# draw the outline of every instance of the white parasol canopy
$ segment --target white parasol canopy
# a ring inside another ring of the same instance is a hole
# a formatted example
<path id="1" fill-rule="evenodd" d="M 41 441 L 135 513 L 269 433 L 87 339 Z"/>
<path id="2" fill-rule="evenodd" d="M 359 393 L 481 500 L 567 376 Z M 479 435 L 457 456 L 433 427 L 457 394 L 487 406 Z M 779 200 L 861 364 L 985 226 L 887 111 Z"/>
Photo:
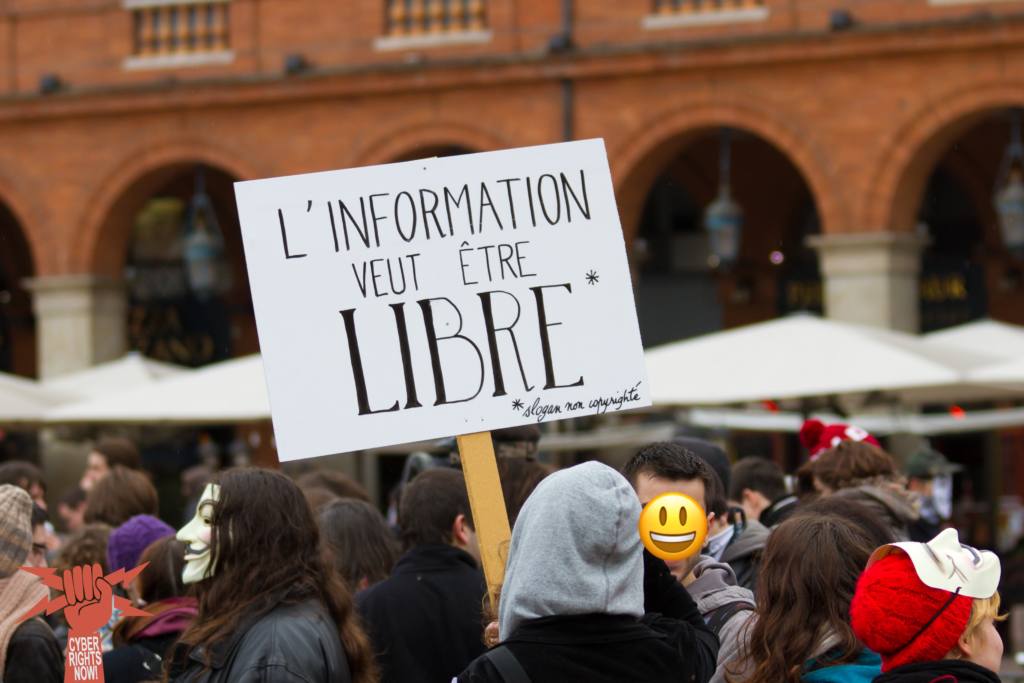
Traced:
<path id="1" fill-rule="evenodd" d="M 924 343 L 934 348 L 956 349 L 971 353 L 995 356 L 1002 358 L 1024 358 L 1024 327 L 989 319 L 984 319 L 929 333 L 923 336 Z"/>
<path id="2" fill-rule="evenodd" d="M 70 396 L 42 388 L 36 381 L 0 372 L 0 424 L 7 425 L 39 423 L 47 411 L 59 404 L 68 400 Z"/>
<path id="3" fill-rule="evenodd" d="M 41 383 L 44 388 L 61 394 L 65 394 L 76 400 L 110 395 L 148 385 L 184 373 L 191 372 L 188 368 L 149 359 L 137 352 L 130 352 L 116 360 L 106 362 L 78 371 L 45 380 Z"/>
<path id="4" fill-rule="evenodd" d="M 261 357 L 257 354 L 210 365 L 135 389 L 58 407 L 48 413 L 45 421 L 56 424 L 99 423 L 139 424 L 226 424 L 270 419 L 270 412 Z"/>
<path id="5" fill-rule="evenodd" d="M 926 345 L 913 335 L 871 327 L 848 324 L 802 314 L 732 329 L 657 347 L 645 353 L 655 405 L 716 405 L 774 399 L 790 399 L 888 392 L 911 401 L 949 395 L 963 390 L 963 377 L 966 370 L 992 362 L 994 358 L 941 345 Z"/>
<path id="6" fill-rule="evenodd" d="M 984 366 L 969 372 L 968 379 L 973 383 L 1004 387 L 1011 390 L 1024 391 L 1024 355 L 1020 355 L 1009 360 Z"/>

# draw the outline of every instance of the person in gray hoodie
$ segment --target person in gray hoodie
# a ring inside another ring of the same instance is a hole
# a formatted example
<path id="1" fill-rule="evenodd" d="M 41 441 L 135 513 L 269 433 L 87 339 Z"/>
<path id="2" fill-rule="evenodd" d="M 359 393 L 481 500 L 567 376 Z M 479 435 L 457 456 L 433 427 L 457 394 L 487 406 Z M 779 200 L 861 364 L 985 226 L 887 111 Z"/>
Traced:
<path id="1" fill-rule="evenodd" d="M 746 645 L 750 628 L 756 619 L 754 594 L 749 590 L 738 585 L 732 568 L 727 564 L 703 555 L 698 555 L 696 563 L 689 575 L 682 581 L 695 601 L 710 629 L 718 636 L 720 644 L 715 673 L 711 679 L 711 683 L 727 683 L 727 670 L 739 657 L 739 653 Z"/>
<path id="2" fill-rule="evenodd" d="M 629 483 L 615 470 L 597 462 L 589 462 L 551 474 L 541 482 L 522 509 L 513 531 L 499 611 L 499 644 L 471 663 L 458 678 L 459 683 L 537 683 L 570 681 L 705 682 L 714 674 L 718 645 L 716 637 L 709 631 L 692 599 L 672 577 L 664 563 L 643 552 L 638 531 L 641 505 Z"/>

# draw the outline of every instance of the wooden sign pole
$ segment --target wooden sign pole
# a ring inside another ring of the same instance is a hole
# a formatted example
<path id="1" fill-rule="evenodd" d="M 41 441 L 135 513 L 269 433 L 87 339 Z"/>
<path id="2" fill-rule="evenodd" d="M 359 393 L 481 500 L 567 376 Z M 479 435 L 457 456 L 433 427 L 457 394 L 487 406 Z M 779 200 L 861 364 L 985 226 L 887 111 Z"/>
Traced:
<path id="1" fill-rule="evenodd" d="M 491 605 L 495 606 L 498 592 L 503 582 L 511 533 L 498 473 L 491 432 L 479 432 L 456 437 L 464 474 Z"/>

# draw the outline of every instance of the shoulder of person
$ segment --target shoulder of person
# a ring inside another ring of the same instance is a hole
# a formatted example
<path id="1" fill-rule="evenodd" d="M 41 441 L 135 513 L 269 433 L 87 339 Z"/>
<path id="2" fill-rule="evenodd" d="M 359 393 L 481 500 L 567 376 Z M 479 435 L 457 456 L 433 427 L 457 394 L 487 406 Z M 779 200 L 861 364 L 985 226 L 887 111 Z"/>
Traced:
<path id="1" fill-rule="evenodd" d="M 7 683 L 48 683 L 63 680 L 63 654 L 53 633 L 49 626 L 39 618 L 34 618 L 27 621 L 16 629 L 8 645 L 6 669 L 3 680 Z"/>
<path id="2" fill-rule="evenodd" d="M 60 647 L 52 629 L 41 619 L 37 617 L 28 620 L 19 626 L 13 633 L 9 642 L 9 649 L 16 648 L 23 651 L 52 650 L 60 652 Z"/>
<path id="3" fill-rule="evenodd" d="M 492 663 L 485 655 L 481 655 L 471 662 L 461 674 L 456 678 L 452 678 L 452 683 L 504 683 L 504 679 L 500 674 Z"/>
<path id="4" fill-rule="evenodd" d="M 338 637 L 336 627 L 325 608 L 316 601 L 311 600 L 306 602 L 278 606 L 257 620 L 246 634 L 241 647 L 246 647 L 248 641 L 263 641 L 263 646 L 290 647 L 295 639 L 305 641 L 315 637 Z"/>

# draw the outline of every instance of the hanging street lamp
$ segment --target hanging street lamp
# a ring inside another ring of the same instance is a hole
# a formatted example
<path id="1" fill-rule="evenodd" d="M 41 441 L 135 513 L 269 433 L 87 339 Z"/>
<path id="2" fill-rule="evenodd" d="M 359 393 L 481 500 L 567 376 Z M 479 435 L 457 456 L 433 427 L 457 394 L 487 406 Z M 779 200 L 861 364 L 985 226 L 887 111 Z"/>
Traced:
<path id="1" fill-rule="evenodd" d="M 706 209 L 704 215 L 704 226 L 709 238 L 710 255 L 709 260 L 712 266 L 727 268 L 735 264 L 740 251 L 743 223 L 743 212 L 740 206 L 732 199 L 730 183 L 732 130 L 723 127 L 720 136 L 719 180 L 718 196 Z"/>
<path id="2" fill-rule="evenodd" d="M 216 216 L 205 188 L 205 170 L 201 166 L 196 169 L 194 192 L 188 205 L 184 228 L 183 255 L 189 287 L 199 300 L 205 300 L 223 292 L 228 284 L 223 258 L 223 241 Z"/>
<path id="3" fill-rule="evenodd" d="M 1015 257 L 1024 258 L 1024 146 L 1021 133 L 1021 110 L 1015 108 L 1011 115 L 1011 138 L 1002 160 L 994 198 L 994 206 L 1002 238 L 1005 246 Z"/>

